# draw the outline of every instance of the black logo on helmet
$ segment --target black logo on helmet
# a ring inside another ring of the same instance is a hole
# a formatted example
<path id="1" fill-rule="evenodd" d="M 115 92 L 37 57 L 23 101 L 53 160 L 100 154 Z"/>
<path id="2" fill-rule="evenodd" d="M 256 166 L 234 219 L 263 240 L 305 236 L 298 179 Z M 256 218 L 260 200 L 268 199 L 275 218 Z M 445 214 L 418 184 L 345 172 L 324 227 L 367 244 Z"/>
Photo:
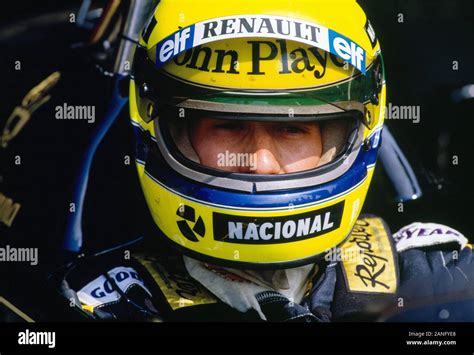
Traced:
<path id="1" fill-rule="evenodd" d="M 340 227 L 345 202 L 342 201 L 331 206 L 321 209 L 289 216 L 265 217 L 237 216 L 213 212 L 214 239 L 221 242 L 243 244 L 275 244 L 299 241 L 320 236 L 335 230 Z"/>
<path id="2" fill-rule="evenodd" d="M 180 205 L 176 213 L 180 217 L 184 219 L 177 221 L 178 226 L 183 236 L 189 240 L 194 242 L 198 242 L 199 240 L 197 236 L 204 237 L 205 233 L 205 226 L 203 221 L 200 216 L 196 219 L 195 211 L 192 207 L 185 205 Z M 188 222 L 194 224 L 192 230 Z"/>

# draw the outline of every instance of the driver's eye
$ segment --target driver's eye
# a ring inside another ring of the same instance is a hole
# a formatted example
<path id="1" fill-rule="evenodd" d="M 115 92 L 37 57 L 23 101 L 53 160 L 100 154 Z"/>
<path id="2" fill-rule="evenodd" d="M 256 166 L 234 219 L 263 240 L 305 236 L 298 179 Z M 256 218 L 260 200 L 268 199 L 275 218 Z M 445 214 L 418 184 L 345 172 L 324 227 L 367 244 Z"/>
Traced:
<path id="1" fill-rule="evenodd" d="M 307 128 L 303 125 L 293 124 L 278 124 L 276 128 L 278 132 L 288 134 L 299 134 L 307 132 Z"/>
<path id="2" fill-rule="evenodd" d="M 226 130 L 240 130 L 244 128 L 244 124 L 241 122 L 218 122 L 220 123 L 215 123 L 213 126 L 214 128 Z"/>
<path id="3" fill-rule="evenodd" d="M 304 130 L 297 126 L 293 126 L 287 125 L 289 126 L 284 126 L 280 128 L 284 131 L 284 132 L 292 134 L 303 133 L 304 131 Z"/>

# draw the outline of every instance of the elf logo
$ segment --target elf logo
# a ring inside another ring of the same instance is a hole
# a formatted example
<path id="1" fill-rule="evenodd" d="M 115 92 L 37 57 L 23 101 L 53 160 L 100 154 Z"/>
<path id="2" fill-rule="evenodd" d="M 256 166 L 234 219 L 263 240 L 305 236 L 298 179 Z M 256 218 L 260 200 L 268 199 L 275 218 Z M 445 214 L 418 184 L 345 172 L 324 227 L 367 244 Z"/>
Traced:
<path id="1" fill-rule="evenodd" d="M 191 26 L 184 29 L 175 33 L 164 40 L 158 44 L 156 48 L 157 52 L 156 51 L 158 63 L 164 63 L 176 56 L 180 53 L 193 46 L 194 36 L 194 26 Z"/>
<path id="2" fill-rule="evenodd" d="M 178 209 L 176 213 L 179 217 L 185 219 L 177 221 L 178 226 L 183 236 L 189 240 L 193 242 L 198 242 L 199 240 L 198 236 L 203 238 L 205 234 L 205 226 L 203 221 L 200 216 L 196 219 L 195 211 L 192 207 L 182 204 L 181 204 Z M 192 229 L 188 223 L 188 222 L 194 225 Z"/>
<path id="3" fill-rule="evenodd" d="M 330 52 L 335 54 L 339 57 L 346 61 L 365 74 L 365 53 L 364 49 L 349 39 L 335 32 L 330 30 L 329 32 L 330 44 Z"/>
<path id="4" fill-rule="evenodd" d="M 218 213 L 213 213 L 214 239 L 222 242 L 244 244 L 273 244 L 290 242 L 312 238 L 329 232 L 339 228 L 344 208 L 344 201 L 326 208 L 295 215 L 278 217 L 255 217 L 237 216 Z"/>

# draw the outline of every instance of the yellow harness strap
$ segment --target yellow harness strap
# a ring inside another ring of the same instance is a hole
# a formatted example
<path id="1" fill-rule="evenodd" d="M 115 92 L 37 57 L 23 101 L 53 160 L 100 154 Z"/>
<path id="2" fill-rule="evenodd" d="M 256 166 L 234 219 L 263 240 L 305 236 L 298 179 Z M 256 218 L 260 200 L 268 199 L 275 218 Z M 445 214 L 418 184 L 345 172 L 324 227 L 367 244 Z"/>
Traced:
<path id="1" fill-rule="evenodd" d="M 375 217 L 364 217 L 357 221 L 354 228 L 351 233 L 350 237 L 346 240 L 341 248 L 341 254 L 342 268 L 348 290 L 351 292 L 395 294 L 398 286 L 398 267 L 396 261 L 396 251 L 391 234 L 387 229 L 382 219 Z"/>
<path id="2" fill-rule="evenodd" d="M 156 257 L 140 254 L 133 256 L 140 264 L 144 266 L 159 287 L 161 291 L 166 299 L 172 310 L 176 310 L 180 308 L 198 305 L 210 304 L 214 304 L 218 302 L 217 298 L 209 292 L 189 275 L 183 264 L 182 268 L 177 268 L 172 271 L 165 269 L 158 261 Z"/>

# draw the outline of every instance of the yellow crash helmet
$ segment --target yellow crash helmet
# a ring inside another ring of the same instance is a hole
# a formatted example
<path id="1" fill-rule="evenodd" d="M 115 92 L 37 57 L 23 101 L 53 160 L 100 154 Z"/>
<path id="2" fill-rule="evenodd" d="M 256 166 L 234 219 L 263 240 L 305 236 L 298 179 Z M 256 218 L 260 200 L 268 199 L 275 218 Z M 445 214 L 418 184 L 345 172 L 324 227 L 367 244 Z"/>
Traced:
<path id="1" fill-rule="evenodd" d="M 142 187 L 159 235 L 188 256 L 214 264 L 236 268 L 257 269 L 289 268 L 316 262 L 331 249 L 343 243 L 350 233 L 361 211 L 373 173 L 382 130 L 385 101 L 385 85 L 380 47 L 371 25 L 364 12 L 355 1 L 301 0 L 241 0 L 230 2 L 211 0 L 161 0 L 144 30 L 134 58 L 130 91 L 130 111 L 136 139 L 136 163 Z M 231 172 L 203 165 L 190 143 L 189 122 L 199 117 L 260 122 L 318 122 L 321 128 L 322 153 L 319 165 L 312 169 L 285 174 L 263 174 Z"/>

